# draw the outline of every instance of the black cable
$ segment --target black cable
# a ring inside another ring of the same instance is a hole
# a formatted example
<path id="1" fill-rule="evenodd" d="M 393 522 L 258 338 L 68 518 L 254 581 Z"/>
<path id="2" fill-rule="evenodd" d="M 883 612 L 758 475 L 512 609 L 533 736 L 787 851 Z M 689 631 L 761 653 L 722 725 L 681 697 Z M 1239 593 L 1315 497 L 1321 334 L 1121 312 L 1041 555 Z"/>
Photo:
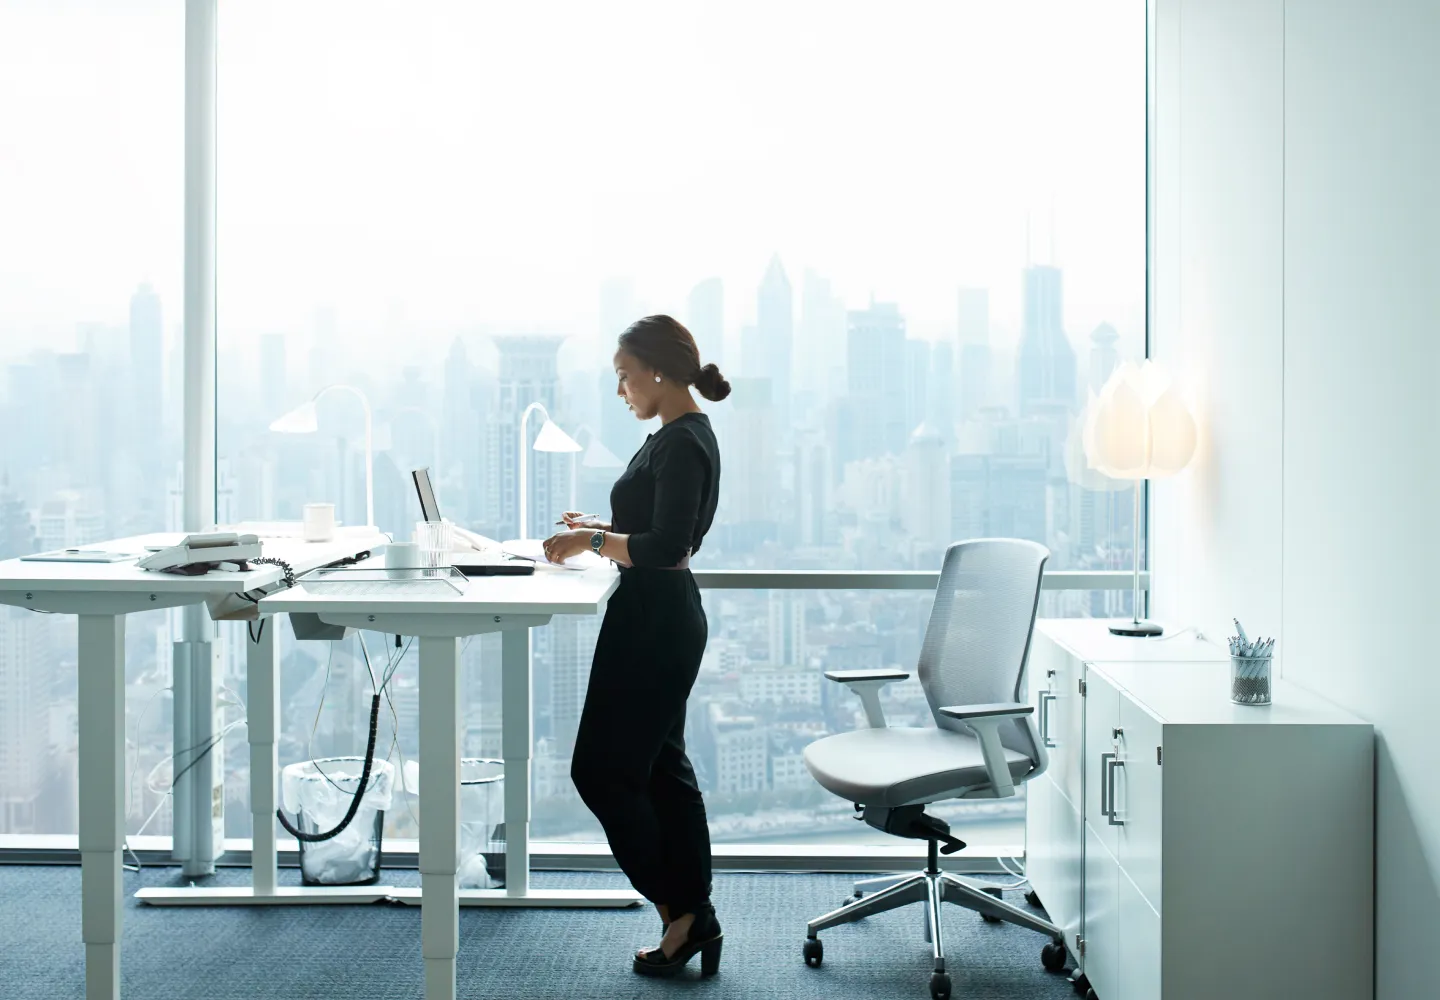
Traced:
<path id="1" fill-rule="evenodd" d="M 295 587 L 296 575 L 294 569 L 284 560 L 272 557 L 257 557 L 247 561 L 255 565 L 271 565 L 279 567 L 284 570 L 284 581 L 287 588 Z"/>
<path id="2" fill-rule="evenodd" d="M 283 809 L 277 808 L 276 815 L 283 828 L 300 842 L 311 843 L 323 842 L 333 838 L 346 829 L 357 813 L 361 799 L 367 788 L 373 763 L 381 696 L 378 692 L 373 696 L 367 745 L 359 787 L 352 797 L 350 805 L 345 815 L 336 827 L 329 831 L 321 833 L 306 833 L 301 831 L 288 820 L 284 814 Z"/>
<path id="3" fill-rule="evenodd" d="M 251 622 L 246 622 L 247 633 L 252 644 L 258 644 L 263 636 L 265 626 L 267 619 L 262 618 L 258 620 L 258 629 L 257 631 L 254 627 L 257 623 Z"/>

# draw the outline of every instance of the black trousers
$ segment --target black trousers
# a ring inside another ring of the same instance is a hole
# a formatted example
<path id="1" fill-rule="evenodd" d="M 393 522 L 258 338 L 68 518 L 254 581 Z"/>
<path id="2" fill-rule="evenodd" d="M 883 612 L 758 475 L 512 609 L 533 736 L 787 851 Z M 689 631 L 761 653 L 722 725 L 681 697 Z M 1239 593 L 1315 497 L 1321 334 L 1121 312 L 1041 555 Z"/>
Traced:
<path id="1" fill-rule="evenodd" d="M 598 638 L 572 760 L 571 776 L 581 797 L 601 823 L 616 861 L 637 891 L 654 903 L 665 904 L 674 917 L 692 911 L 710 899 L 712 870 L 710 843 L 704 804 L 684 743 L 686 701 L 697 677 L 709 630 L 695 579 L 688 570 L 626 568 L 608 605 Z"/>

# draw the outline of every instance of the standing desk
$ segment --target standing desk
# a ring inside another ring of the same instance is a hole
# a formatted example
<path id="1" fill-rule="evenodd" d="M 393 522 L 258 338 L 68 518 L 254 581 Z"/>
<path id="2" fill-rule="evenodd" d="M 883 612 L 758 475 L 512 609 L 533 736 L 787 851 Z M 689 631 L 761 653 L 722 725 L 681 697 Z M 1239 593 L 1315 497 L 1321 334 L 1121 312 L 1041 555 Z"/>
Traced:
<path id="1" fill-rule="evenodd" d="M 609 907 L 637 906 L 643 899 L 632 890 L 538 889 L 529 886 L 529 825 L 532 715 L 529 629 L 548 623 L 555 614 L 599 614 L 619 583 L 618 571 L 608 563 L 582 572 L 539 565 L 532 576 L 470 577 L 463 593 L 437 594 L 388 590 L 380 596 L 308 592 L 303 584 L 261 599 L 261 614 L 313 613 L 328 624 L 414 637 L 419 639 L 420 890 L 391 887 L 356 887 L 373 896 L 421 903 L 426 1000 L 455 1000 L 459 905 Z M 503 889 L 459 890 L 457 881 L 460 808 L 460 638 L 497 631 L 502 634 L 502 744 L 506 841 L 506 884 Z M 261 681 L 272 694 L 264 699 L 251 696 L 247 712 L 252 725 L 274 730 L 274 679 L 252 676 L 249 684 Z M 265 899 L 270 902 L 324 902 L 327 889 L 302 887 Z M 256 859 L 256 883 L 273 878 L 274 856 Z M 264 825 L 273 830 L 274 801 L 269 800 Z M 274 657 L 256 659 L 273 672 Z M 261 829 L 260 805 L 256 805 L 256 831 Z"/>
<path id="2" fill-rule="evenodd" d="M 283 580 L 281 568 L 261 565 L 249 572 L 213 572 L 193 577 L 140 570 L 134 561 L 111 563 L 36 562 L 13 559 L 0 562 L 0 604 L 78 616 L 78 837 L 82 863 L 82 936 L 86 951 L 86 1000 L 118 1000 L 122 895 L 122 848 L 124 840 L 125 620 L 129 613 L 202 604 L 209 598 L 255 590 Z M 331 542 L 309 543 L 297 538 L 262 538 L 264 556 L 285 559 L 298 574 L 385 543 L 387 538 L 371 528 L 340 529 Z M 252 781 L 258 772 L 273 800 L 275 757 L 273 726 L 258 729 L 252 716 L 250 727 Z M 175 544 L 178 532 L 137 536 L 92 546 L 144 555 L 146 546 Z M 266 823 L 273 854 L 274 823 Z M 275 630 L 267 628 L 272 652 Z"/>

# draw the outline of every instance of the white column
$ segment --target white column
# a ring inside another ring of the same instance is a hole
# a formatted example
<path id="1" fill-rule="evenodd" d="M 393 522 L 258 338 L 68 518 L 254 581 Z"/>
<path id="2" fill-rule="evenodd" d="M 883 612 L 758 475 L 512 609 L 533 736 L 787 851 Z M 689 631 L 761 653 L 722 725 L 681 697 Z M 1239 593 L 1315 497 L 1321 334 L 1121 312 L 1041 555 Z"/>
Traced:
<path id="1" fill-rule="evenodd" d="M 257 623 L 246 623 L 250 631 L 247 643 L 247 726 L 250 749 L 250 788 L 253 833 L 252 862 L 253 887 L 256 895 L 269 895 L 275 892 L 277 880 L 276 833 L 275 813 L 278 802 L 278 774 L 277 727 L 279 718 L 278 649 L 279 620 L 272 617 L 262 617 Z"/>
<path id="2" fill-rule="evenodd" d="M 186 0 L 185 41 L 185 97 L 184 282 L 183 527 L 186 532 L 206 531 L 215 520 L 215 160 L 216 0 Z M 197 767 L 176 784 L 172 806 L 174 821 L 173 855 L 183 861 L 186 875 L 210 874 L 220 844 L 211 843 L 212 815 L 211 784 L 200 780 L 207 767 Z M 213 697 L 196 706 L 181 695 L 185 679 L 177 672 L 174 708 L 176 750 L 193 744 L 189 738 L 196 732 L 209 733 L 213 727 Z M 215 631 L 202 604 L 185 608 L 182 617 L 182 640 L 194 643 L 207 642 Z"/>
<path id="3" fill-rule="evenodd" d="M 421 875 L 422 935 L 426 1000 L 454 1000 L 456 993 L 456 956 L 458 949 L 458 852 L 460 785 L 460 736 L 459 639 L 421 636 L 419 654 L 420 689 L 419 693 L 420 837 L 419 870 Z"/>
<path id="4" fill-rule="evenodd" d="M 502 632 L 502 755 L 504 764 L 506 855 L 505 876 L 507 895 L 526 895 L 528 891 L 529 858 L 528 837 L 532 743 L 532 699 L 530 663 L 531 637 L 529 628 L 511 628 Z"/>
<path id="5" fill-rule="evenodd" d="M 82 864 L 82 932 L 86 962 L 86 1000 L 118 1000 L 120 993 L 119 964 L 122 915 L 123 776 L 124 750 L 124 615 L 80 615 L 78 626 L 78 802 L 79 846 Z"/>

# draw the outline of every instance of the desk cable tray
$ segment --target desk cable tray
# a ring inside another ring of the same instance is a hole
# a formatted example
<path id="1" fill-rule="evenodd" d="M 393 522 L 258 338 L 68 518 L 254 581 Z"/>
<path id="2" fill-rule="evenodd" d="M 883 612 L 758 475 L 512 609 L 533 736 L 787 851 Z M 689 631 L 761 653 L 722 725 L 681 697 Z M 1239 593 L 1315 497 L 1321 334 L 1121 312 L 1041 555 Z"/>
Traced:
<path id="1" fill-rule="evenodd" d="M 298 582 L 304 590 L 321 595 L 351 597 L 446 596 L 464 594 L 468 579 L 455 567 L 446 566 L 437 568 L 407 569 L 372 567 L 331 567 L 318 569 L 301 577 Z"/>

